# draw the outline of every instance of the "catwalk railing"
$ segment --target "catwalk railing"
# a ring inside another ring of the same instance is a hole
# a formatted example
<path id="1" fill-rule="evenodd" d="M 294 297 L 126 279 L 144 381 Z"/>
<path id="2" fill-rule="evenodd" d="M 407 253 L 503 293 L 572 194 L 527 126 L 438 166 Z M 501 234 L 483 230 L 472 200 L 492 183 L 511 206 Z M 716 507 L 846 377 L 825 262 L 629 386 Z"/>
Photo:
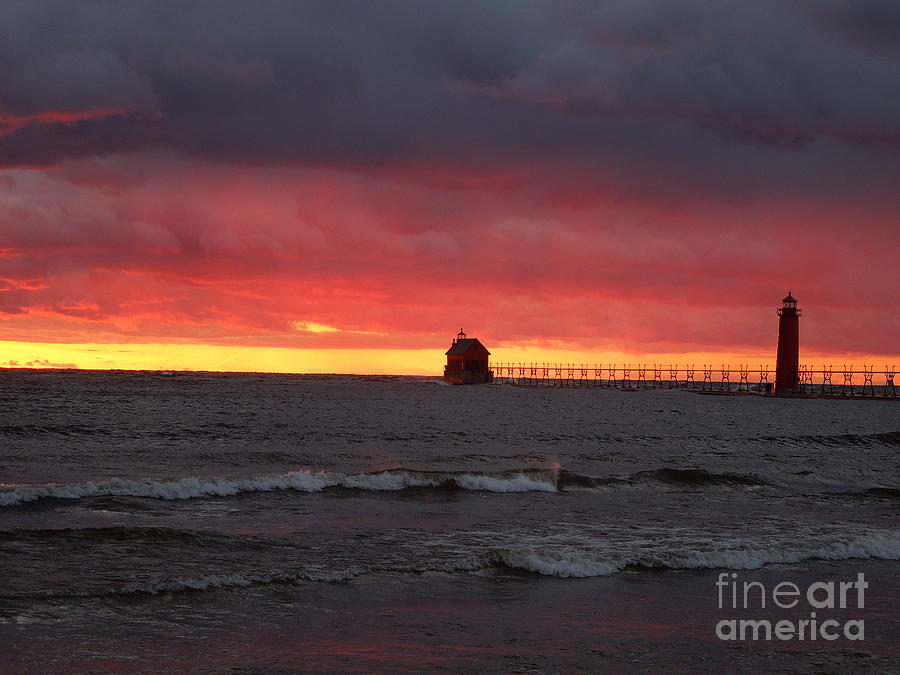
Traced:
<path id="1" fill-rule="evenodd" d="M 774 382 L 774 371 L 763 365 L 754 370 L 750 365 L 728 366 L 630 365 L 510 363 L 492 364 L 494 383 L 541 387 L 599 387 L 621 389 L 681 389 L 706 391 L 771 393 Z M 797 384 L 793 393 L 811 395 L 900 397 L 894 383 L 895 366 L 885 366 L 883 370 L 875 370 L 875 366 L 824 366 L 818 367 L 802 365 L 798 371 Z"/>

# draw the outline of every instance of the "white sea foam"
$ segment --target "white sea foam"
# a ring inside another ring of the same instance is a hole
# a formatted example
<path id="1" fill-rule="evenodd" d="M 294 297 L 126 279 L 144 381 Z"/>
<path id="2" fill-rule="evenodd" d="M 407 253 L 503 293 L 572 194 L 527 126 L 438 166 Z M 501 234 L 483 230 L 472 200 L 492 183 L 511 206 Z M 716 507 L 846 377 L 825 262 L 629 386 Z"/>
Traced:
<path id="1" fill-rule="evenodd" d="M 204 575 L 170 579 L 138 581 L 102 590 L 74 590 L 61 593 L 37 594 L 41 597 L 88 597 L 98 595 L 154 594 L 224 588 L 238 588 L 275 583 L 324 582 L 328 583 L 348 581 L 369 573 L 382 572 L 422 574 L 434 573 L 447 574 L 477 572 L 499 562 L 511 568 L 557 578 L 574 578 L 610 576 L 630 567 L 681 569 L 757 569 L 767 564 L 794 563 L 815 559 L 836 560 L 867 559 L 900 560 L 900 531 L 871 533 L 851 539 L 792 549 L 737 547 L 705 550 L 665 549 L 631 555 L 599 550 L 591 547 L 513 547 L 497 550 L 487 555 L 474 555 L 470 558 L 442 562 L 434 560 L 425 565 L 377 567 L 336 570 L 319 569 L 263 574 L 241 573 Z"/>
<path id="2" fill-rule="evenodd" d="M 609 576 L 621 570 L 627 564 L 602 560 L 587 552 L 572 551 L 566 552 L 539 552 L 532 550 L 522 551 L 502 551 L 498 552 L 499 561 L 511 568 L 537 573 L 546 576 L 554 576 L 563 578 L 578 577 Z"/>
<path id="3" fill-rule="evenodd" d="M 11 485 L 0 487 L 0 506 L 14 506 L 44 498 L 69 499 L 103 496 L 147 497 L 168 500 L 176 500 L 212 496 L 227 496 L 245 492 L 255 492 L 290 489 L 305 492 L 317 492 L 329 487 L 339 487 L 378 491 L 396 491 L 416 487 L 437 487 L 451 481 L 460 488 L 468 490 L 497 492 L 556 491 L 556 472 L 515 472 L 499 474 L 423 472 L 400 470 L 355 474 L 304 471 L 240 478 L 208 477 L 190 477 L 167 480 L 141 479 L 113 479 L 75 484 L 25 485 Z"/>
<path id="4" fill-rule="evenodd" d="M 147 497 L 168 500 L 187 499 L 206 496 L 226 496 L 249 491 L 263 491 L 279 489 L 292 489 L 309 492 L 317 491 L 334 484 L 333 479 L 325 474 L 298 471 L 284 474 L 232 479 L 192 477 L 168 480 L 139 479 L 135 480 L 114 478 L 104 481 L 87 482 L 78 484 L 26 485 L 8 486 L 0 491 L 0 506 L 11 506 L 44 498 L 71 499 L 100 496 L 114 496 Z"/>
<path id="5" fill-rule="evenodd" d="M 844 541 L 835 541 L 794 548 L 754 548 L 750 546 L 708 550 L 663 550 L 632 555 L 611 554 L 587 549 L 504 549 L 496 552 L 494 559 L 510 567 L 547 576 L 567 578 L 578 577 L 609 576 L 631 566 L 678 569 L 757 569 L 767 564 L 792 563 L 815 559 L 834 560 L 867 559 L 900 560 L 900 531 L 883 533 L 872 533 Z"/>
<path id="6" fill-rule="evenodd" d="M 543 474 L 536 475 L 520 473 L 511 476 L 499 477 L 485 474 L 469 473 L 454 476 L 454 480 L 460 487 L 469 490 L 496 492 L 523 492 L 534 491 L 557 492 L 556 481 Z"/>

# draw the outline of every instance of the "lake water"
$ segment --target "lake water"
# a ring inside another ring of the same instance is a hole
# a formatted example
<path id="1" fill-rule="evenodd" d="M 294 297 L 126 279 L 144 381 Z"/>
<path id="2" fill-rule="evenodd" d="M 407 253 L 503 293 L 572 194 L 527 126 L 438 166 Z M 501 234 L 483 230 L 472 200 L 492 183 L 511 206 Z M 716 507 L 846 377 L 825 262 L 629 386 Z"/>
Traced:
<path id="1" fill-rule="evenodd" d="M 3 370 L 0 381 L 0 672 L 113 671 L 566 672 L 685 670 L 885 671 L 897 666 L 900 611 L 900 407 L 893 401 L 771 399 L 759 396 L 704 396 L 677 390 L 540 389 L 500 385 L 453 387 L 432 378 L 41 371 Z M 719 607 L 723 571 L 764 586 L 866 579 L 865 606 L 817 610 L 817 620 L 865 620 L 865 640 L 722 640 L 715 635 L 719 621 L 744 618 L 799 621 L 811 615 L 806 598 L 794 609 Z"/>

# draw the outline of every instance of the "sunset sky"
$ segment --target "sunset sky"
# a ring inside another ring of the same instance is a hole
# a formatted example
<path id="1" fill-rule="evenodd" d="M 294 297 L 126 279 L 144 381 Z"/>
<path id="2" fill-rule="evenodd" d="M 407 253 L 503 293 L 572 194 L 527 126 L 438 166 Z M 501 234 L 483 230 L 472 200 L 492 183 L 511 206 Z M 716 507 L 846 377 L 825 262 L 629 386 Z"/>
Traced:
<path id="1" fill-rule="evenodd" d="M 801 352 L 806 360 L 900 362 L 900 7 L 894 0 L 731 1 L 599 0 L 595 2 L 467 1 L 54 1 L 12 0 L 0 5 L 0 366 L 333 372 L 439 373 L 450 338 L 462 327 L 492 349 L 494 361 L 756 360 L 774 357 L 779 300 L 791 289 L 802 307 Z"/>

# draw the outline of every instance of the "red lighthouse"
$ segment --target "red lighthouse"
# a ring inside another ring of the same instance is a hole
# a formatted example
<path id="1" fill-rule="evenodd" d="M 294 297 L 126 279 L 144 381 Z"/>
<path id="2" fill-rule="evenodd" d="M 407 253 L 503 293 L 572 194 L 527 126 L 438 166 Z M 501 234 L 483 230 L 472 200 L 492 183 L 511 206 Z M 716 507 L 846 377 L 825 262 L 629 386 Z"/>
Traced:
<path id="1" fill-rule="evenodd" d="M 799 320 L 802 310 L 798 309 L 796 300 L 789 291 L 787 296 L 783 300 L 783 306 L 776 311 L 779 317 L 775 386 L 775 393 L 779 394 L 797 392 L 799 387 Z"/>
<path id="2" fill-rule="evenodd" d="M 447 364 L 444 370 L 444 381 L 455 384 L 473 384 L 488 383 L 493 380 L 493 374 L 489 367 L 489 360 L 490 353 L 480 342 L 477 338 L 468 338 L 461 328 L 446 354 L 447 358 Z"/>

